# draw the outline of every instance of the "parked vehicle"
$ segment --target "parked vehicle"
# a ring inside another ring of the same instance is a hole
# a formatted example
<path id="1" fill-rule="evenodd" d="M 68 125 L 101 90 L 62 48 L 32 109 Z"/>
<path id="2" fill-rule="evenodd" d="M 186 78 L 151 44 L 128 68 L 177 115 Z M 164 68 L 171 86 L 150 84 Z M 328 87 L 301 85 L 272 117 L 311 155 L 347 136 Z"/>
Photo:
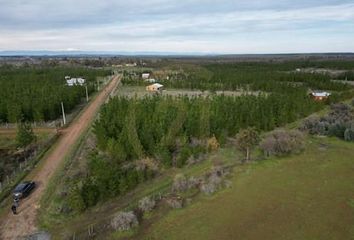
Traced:
<path id="1" fill-rule="evenodd" d="M 31 181 L 25 181 L 27 182 L 23 182 L 17 185 L 13 192 L 13 198 L 15 199 L 19 199 L 27 197 L 35 187 L 35 182 Z"/>

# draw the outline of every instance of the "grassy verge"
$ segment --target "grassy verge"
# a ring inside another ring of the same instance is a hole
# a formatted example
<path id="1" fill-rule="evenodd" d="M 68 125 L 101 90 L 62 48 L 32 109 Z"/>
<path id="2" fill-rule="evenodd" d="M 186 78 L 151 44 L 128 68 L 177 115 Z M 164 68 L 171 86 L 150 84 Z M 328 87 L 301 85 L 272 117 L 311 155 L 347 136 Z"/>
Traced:
<path id="1" fill-rule="evenodd" d="M 135 189 L 123 196 L 121 196 L 99 204 L 95 207 L 79 215 L 67 215 L 56 212 L 56 203 L 63 200 L 59 196 L 54 194 L 48 195 L 48 198 L 44 199 L 50 206 L 42 209 L 41 217 L 40 220 L 41 226 L 49 230 L 52 234 L 53 239 L 60 239 L 63 237 L 63 233 L 67 232 L 80 238 L 86 234 L 88 226 L 95 225 L 97 228 L 106 224 L 110 221 L 112 215 L 119 211 L 131 209 L 137 206 L 139 200 L 146 196 L 160 195 L 169 192 L 174 176 L 179 173 L 183 173 L 187 176 L 198 176 L 203 174 L 210 169 L 216 159 L 220 160 L 227 165 L 233 165 L 238 162 L 239 159 L 235 153 L 234 149 L 229 148 L 225 149 L 222 149 L 216 153 L 209 156 L 208 159 L 201 163 L 193 166 L 180 169 L 168 169 L 161 173 L 161 175 L 154 179 L 141 184 Z M 59 180 L 64 178 L 64 174 L 68 171 L 61 171 L 61 174 L 57 176 L 58 181 L 53 183 L 53 187 L 60 188 Z"/>
<path id="2" fill-rule="evenodd" d="M 353 170 L 354 144 L 330 138 L 310 138 L 306 151 L 299 155 L 282 158 L 275 158 L 239 167 L 232 178 L 233 187 L 223 191 L 211 197 L 202 197 L 193 204 L 185 209 L 173 211 L 159 217 L 148 227 L 142 225 L 139 234 L 131 238 L 146 239 L 246 239 L 353 239 L 354 233 L 354 209 L 351 204 L 354 198 L 354 174 Z"/>

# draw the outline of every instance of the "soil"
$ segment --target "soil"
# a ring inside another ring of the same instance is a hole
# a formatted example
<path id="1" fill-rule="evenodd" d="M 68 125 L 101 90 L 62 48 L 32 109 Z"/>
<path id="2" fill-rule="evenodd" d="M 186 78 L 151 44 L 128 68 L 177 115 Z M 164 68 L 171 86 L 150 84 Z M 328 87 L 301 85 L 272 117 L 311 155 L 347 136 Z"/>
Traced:
<path id="1" fill-rule="evenodd" d="M 108 99 L 109 95 L 116 87 L 120 81 L 120 76 L 115 76 L 112 80 L 83 111 L 72 123 L 70 126 L 63 131 L 58 141 L 43 159 L 39 169 L 35 169 L 33 176 L 30 180 L 35 181 L 37 186 L 34 192 L 27 198 L 21 201 L 18 210 L 18 215 L 13 215 L 10 208 L 10 204 L 8 207 L 9 211 L 5 212 L 0 219 L 0 239 L 5 240 L 15 239 L 32 234 L 38 231 L 37 224 L 37 212 L 40 207 L 40 200 L 47 186 L 50 179 L 59 166 L 60 166 L 67 155 L 83 133 L 89 128 L 97 113 L 101 105 Z"/>

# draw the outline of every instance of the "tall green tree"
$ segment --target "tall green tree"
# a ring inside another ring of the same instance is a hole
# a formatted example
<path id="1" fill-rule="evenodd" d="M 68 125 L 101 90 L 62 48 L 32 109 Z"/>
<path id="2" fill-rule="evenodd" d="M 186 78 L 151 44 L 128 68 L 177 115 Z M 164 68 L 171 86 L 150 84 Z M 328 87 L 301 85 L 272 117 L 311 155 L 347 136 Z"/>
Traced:
<path id="1" fill-rule="evenodd" d="M 36 136 L 33 131 L 31 124 L 27 122 L 19 122 L 17 126 L 18 127 L 17 132 L 16 138 L 17 146 L 22 148 L 26 147 L 36 140 Z"/>

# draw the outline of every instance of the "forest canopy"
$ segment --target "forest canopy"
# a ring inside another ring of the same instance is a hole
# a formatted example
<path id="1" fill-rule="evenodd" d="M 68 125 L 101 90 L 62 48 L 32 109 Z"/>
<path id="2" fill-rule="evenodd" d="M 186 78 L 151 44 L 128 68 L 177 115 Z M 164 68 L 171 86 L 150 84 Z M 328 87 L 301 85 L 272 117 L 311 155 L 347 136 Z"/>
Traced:
<path id="1" fill-rule="evenodd" d="M 60 103 L 63 102 L 67 111 L 71 110 L 79 103 L 85 95 L 85 88 L 82 86 L 74 86 L 70 87 L 66 85 L 65 76 L 82 77 L 86 79 L 89 94 L 95 91 L 96 79 L 99 76 L 107 76 L 111 71 L 85 68 L 63 67 L 40 68 L 38 67 L 24 67 L 20 68 L 14 67 L 0 67 L 0 122 L 8 122 L 12 123 L 20 120 L 27 121 L 46 121 L 55 119 L 59 117 L 61 113 Z"/>

